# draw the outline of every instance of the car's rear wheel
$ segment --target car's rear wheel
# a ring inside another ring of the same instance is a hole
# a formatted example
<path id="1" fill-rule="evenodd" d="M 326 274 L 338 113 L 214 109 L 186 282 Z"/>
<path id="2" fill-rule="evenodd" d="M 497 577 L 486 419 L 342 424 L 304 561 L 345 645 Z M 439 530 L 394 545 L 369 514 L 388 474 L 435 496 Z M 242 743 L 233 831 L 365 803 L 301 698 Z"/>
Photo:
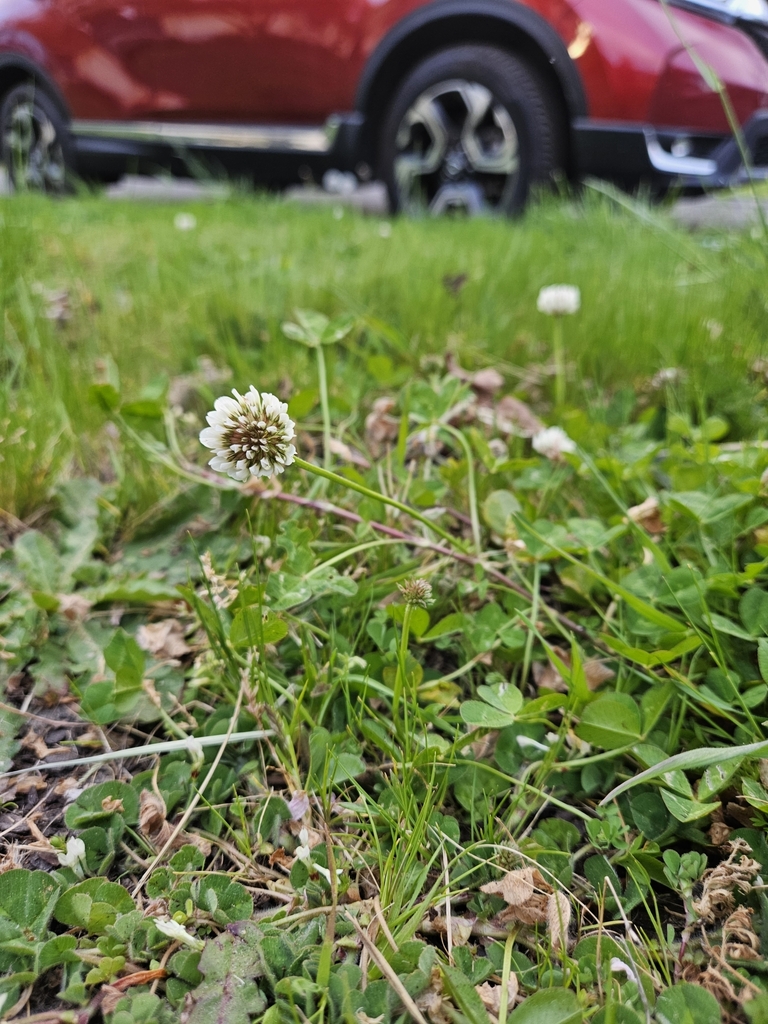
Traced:
<path id="1" fill-rule="evenodd" d="M 31 190 L 57 194 L 67 190 L 72 164 L 70 139 L 63 116 L 49 96 L 34 83 L 23 83 L 12 88 L 3 99 L 0 108 L 0 158 L 6 167 L 12 183 L 17 190 Z"/>
<path id="2" fill-rule="evenodd" d="M 379 138 L 379 173 L 387 185 L 392 209 L 410 214 L 460 212 L 513 214 L 524 206 L 532 184 L 549 179 L 563 165 L 564 133 L 559 106 L 546 81 L 522 58 L 488 45 L 465 45 L 443 50 L 426 59 L 403 81 L 386 115 Z"/>

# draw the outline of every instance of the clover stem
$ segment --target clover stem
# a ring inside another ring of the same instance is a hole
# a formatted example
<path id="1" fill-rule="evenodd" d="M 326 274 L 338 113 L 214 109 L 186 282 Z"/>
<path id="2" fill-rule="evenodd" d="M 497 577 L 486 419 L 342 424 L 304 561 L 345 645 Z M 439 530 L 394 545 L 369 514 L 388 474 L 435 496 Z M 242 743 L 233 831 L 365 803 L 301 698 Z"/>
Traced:
<path id="1" fill-rule="evenodd" d="M 327 379 L 327 373 L 323 345 L 319 343 L 316 348 L 318 369 L 318 377 L 323 427 L 324 468 L 330 471 L 332 464 L 332 454 L 330 445 L 331 439 L 331 423 Z"/>
<path id="2" fill-rule="evenodd" d="M 555 407 L 560 407 L 564 404 L 566 395 L 566 379 L 562 316 L 555 316 L 553 328 L 553 350 L 555 369 Z"/>
<path id="3" fill-rule="evenodd" d="M 402 630 L 398 652 L 398 664 L 393 691 L 393 719 L 396 724 L 400 717 L 400 713 L 403 696 L 403 691 L 407 676 L 406 672 L 410 629 L 413 609 L 413 605 L 406 603 L 402 626 Z"/>
<path id="4" fill-rule="evenodd" d="M 444 529 L 407 505 L 347 478 L 309 462 L 297 456 L 293 464 L 307 471 L 374 500 L 395 508 L 421 523 L 450 543 L 457 550 L 464 552 L 464 545 Z"/>
<path id="5" fill-rule="evenodd" d="M 482 544 L 475 478 L 473 455 L 469 442 L 461 431 L 447 424 L 441 424 L 441 428 L 452 435 L 460 444 L 464 450 L 467 461 L 467 481 L 469 505 L 473 541 L 476 552 L 479 557 L 482 553 Z"/>

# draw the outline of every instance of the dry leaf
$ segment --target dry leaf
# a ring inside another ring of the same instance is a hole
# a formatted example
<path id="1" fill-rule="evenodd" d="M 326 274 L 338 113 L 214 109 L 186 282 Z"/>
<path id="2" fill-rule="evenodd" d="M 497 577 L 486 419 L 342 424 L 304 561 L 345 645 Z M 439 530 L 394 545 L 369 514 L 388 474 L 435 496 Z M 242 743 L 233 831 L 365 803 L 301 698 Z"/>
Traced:
<path id="1" fill-rule="evenodd" d="M 473 927 L 477 920 L 476 916 L 464 917 L 452 915 L 450 920 L 451 930 L 451 942 L 453 946 L 462 946 L 467 945 L 471 936 Z M 431 923 L 434 931 L 443 935 L 448 935 L 448 918 L 442 914 L 435 917 Z"/>
<path id="2" fill-rule="evenodd" d="M 380 455 L 386 446 L 397 439 L 399 432 L 400 422 L 398 418 L 390 415 L 396 404 L 393 398 L 383 397 L 374 401 L 372 411 L 367 417 L 365 423 L 365 434 L 367 443 L 375 457 Z"/>
<path id="3" fill-rule="evenodd" d="M 92 606 L 92 603 L 78 594 L 58 594 L 57 596 L 59 603 L 58 612 L 70 621 L 81 622 L 85 620 Z"/>
<path id="4" fill-rule="evenodd" d="M 742 906 L 736 909 L 723 924 L 721 953 L 724 957 L 737 960 L 757 960 L 761 958 L 760 937 L 755 933 L 752 923 L 752 916 L 754 912 L 751 908 Z"/>
<path id="5" fill-rule="evenodd" d="M 500 1011 L 502 990 L 502 986 L 492 984 L 486 981 L 481 985 L 476 986 L 476 990 L 481 999 L 486 1010 L 498 1017 Z M 518 995 L 519 985 L 517 975 L 512 971 L 509 976 L 507 985 L 508 997 L 507 1005 L 510 1009 L 514 1007 Z"/>
<path id="6" fill-rule="evenodd" d="M 22 749 L 26 749 L 32 751 L 39 760 L 46 758 L 51 752 L 43 737 L 30 728 L 25 735 L 21 742 Z"/>
<path id="7" fill-rule="evenodd" d="M 167 811 L 165 802 L 162 797 L 155 793 L 145 789 L 141 791 L 140 798 L 139 829 L 142 836 L 157 850 L 162 849 L 174 830 L 166 818 Z"/>
<path id="8" fill-rule="evenodd" d="M 554 950 L 567 947 L 568 933 L 571 915 L 571 907 L 569 898 L 563 892 L 555 891 L 548 897 L 547 916 L 547 923 Z"/>
<path id="9" fill-rule="evenodd" d="M 659 501 L 655 496 L 650 496 L 640 504 L 627 509 L 628 518 L 654 536 L 659 536 L 666 532 L 667 528 L 661 517 Z"/>
<path id="10" fill-rule="evenodd" d="M 191 649 L 184 640 L 183 627 L 179 619 L 168 619 L 140 626 L 137 631 L 136 638 L 139 647 L 161 660 L 176 660 L 189 653 Z"/>
<path id="11" fill-rule="evenodd" d="M 715 821 L 711 826 L 708 833 L 712 844 L 716 846 L 722 846 L 727 842 L 731 834 L 731 828 L 724 823 Z"/>
<path id="12" fill-rule="evenodd" d="M 488 894 L 501 896 L 509 906 L 520 906 L 530 901 L 535 892 L 534 875 L 541 877 L 535 869 L 529 867 L 510 871 L 500 880 L 487 883 L 481 886 L 481 891 Z"/>
<path id="13" fill-rule="evenodd" d="M 509 395 L 501 398 L 496 405 L 495 412 L 497 426 L 501 433 L 510 434 L 514 433 L 524 437 L 532 437 L 544 430 L 545 426 L 525 402 Z"/>
<path id="14" fill-rule="evenodd" d="M 109 984 L 103 984 L 100 990 L 100 1007 L 102 1014 L 106 1015 L 114 1012 L 119 1001 L 124 998 L 125 993 L 121 990 Z"/>
<path id="15" fill-rule="evenodd" d="M 124 806 L 121 799 L 110 797 L 108 796 L 103 799 L 101 803 L 102 809 L 107 813 L 124 813 Z"/>
<path id="16" fill-rule="evenodd" d="M 555 665 L 551 661 L 545 666 L 535 661 L 532 666 L 532 672 L 536 685 L 541 688 L 561 692 L 567 692 L 568 687 Z M 603 683 L 615 678 L 615 672 L 606 665 L 602 660 L 593 658 L 585 661 L 582 667 L 587 685 L 590 690 L 595 690 Z M 571 657 L 570 652 L 556 645 L 552 645 L 552 651 L 567 668 L 571 669 Z"/>
<path id="17" fill-rule="evenodd" d="M 760 863 L 748 856 L 752 851 L 748 843 L 741 838 L 732 840 L 727 844 L 730 851 L 728 858 L 715 867 L 707 870 L 702 877 L 702 890 L 698 899 L 693 901 L 693 908 L 697 916 L 706 923 L 710 924 L 725 917 L 733 911 L 734 901 L 733 893 L 735 889 L 745 894 L 751 891 L 755 879 L 762 870 Z"/>
<path id="18" fill-rule="evenodd" d="M 331 452 L 346 462 L 364 469 L 370 469 L 370 463 L 362 454 L 345 443 L 332 437 L 329 442 L 329 448 Z"/>

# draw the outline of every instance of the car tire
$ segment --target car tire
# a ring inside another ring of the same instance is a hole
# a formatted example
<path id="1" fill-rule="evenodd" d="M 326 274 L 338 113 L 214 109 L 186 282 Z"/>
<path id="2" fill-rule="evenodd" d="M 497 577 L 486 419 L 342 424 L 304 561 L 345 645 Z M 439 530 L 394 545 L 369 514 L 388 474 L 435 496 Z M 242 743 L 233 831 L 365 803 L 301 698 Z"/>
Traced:
<path id="1" fill-rule="evenodd" d="M 64 117 L 52 98 L 35 83 L 27 82 L 14 87 L 5 95 L 0 106 L 0 161 L 5 165 L 11 182 L 16 190 L 26 190 L 57 194 L 65 193 L 70 186 L 73 168 L 73 152 L 71 140 Z"/>
<path id="2" fill-rule="evenodd" d="M 544 78 L 524 58 L 488 45 L 462 45 L 440 51 L 423 60 L 402 82 L 384 118 L 379 137 L 378 172 L 387 187 L 392 210 L 410 214 L 452 212 L 513 214 L 523 209 L 533 183 L 550 181 L 564 164 L 565 126 L 557 96 Z"/>

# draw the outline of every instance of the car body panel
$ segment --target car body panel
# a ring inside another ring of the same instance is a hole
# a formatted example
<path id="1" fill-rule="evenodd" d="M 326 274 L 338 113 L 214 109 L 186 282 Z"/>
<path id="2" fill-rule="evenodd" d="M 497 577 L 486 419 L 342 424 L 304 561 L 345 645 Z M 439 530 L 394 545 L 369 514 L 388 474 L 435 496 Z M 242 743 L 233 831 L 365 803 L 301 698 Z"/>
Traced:
<path id="1" fill-rule="evenodd" d="M 0 0 L 0 88 L 9 62 L 39 74 L 59 99 L 80 136 L 93 124 L 92 149 L 107 152 L 109 135 L 118 136 L 125 125 L 121 154 L 143 135 L 154 146 L 163 142 L 162 124 L 171 126 L 167 137 L 187 137 L 176 125 L 200 126 L 201 144 L 216 135 L 214 125 L 273 126 L 282 131 L 241 133 L 233 148 L 244 148 L 246 138 L 289 139 L 291 126 L 321 128 L 331 117 L 341 121 L 345 165 L 371 156 L 370 132 L 366 135 L 365 118 L 380 114 L 398 80 L 420 59 L 445 44 L 443 28 L 450 21 L 476 41 L 472 26 L 484 25 L 482 41 L 505 40 L 538 61 L 542 74 L 552 74 L 571 124 L 571 149 L 583 151 L 574 141 L 578 133 L 602 132 L 597 151 L 606 153 L 606 130 L 635 131 L 642 150 L 649 129 L 669 129 L 726 137 L 730 132 L 719 96 L 708 87 L 682 40 L 706 60 L 725 84 L 739 118 L 743 123 L 768 108 L 768 59 L 742 26 L 676 6 L 672 14 L 657 0 Z M 405 44 L 419 36 L 417 51 Z M 464 37 L 452 35 L 449 45 Z"/>

